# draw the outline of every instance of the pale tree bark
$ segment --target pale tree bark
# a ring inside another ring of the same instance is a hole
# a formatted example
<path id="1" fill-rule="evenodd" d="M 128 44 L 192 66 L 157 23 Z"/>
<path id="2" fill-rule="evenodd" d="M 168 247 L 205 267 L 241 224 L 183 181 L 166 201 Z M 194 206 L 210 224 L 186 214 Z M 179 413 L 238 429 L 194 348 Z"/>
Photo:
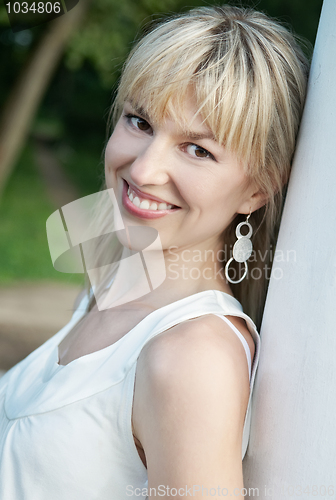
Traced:
<path id="1" fill-rule="evenodd" d="M 22 72 L 7 101 L 0 122 L 0 196 L 24 144 L 32 120 L 61 57 L 70 36 L 77 28 L 87 10 L 90 0 L 80 0 L 76 7 L 64 15 L 56 19 L 50 23 L 45 34 L 41 39 L 36 49 Z"/>
<path id="2" fill-rule="evenodd" d="M 335 498 L 336 429 L 335 424 L 336 402 L 336 352 L 335 317 L 336 293 L 336 206 L 335 187 L 336 183 L 335 150 L 336 123 L 335 119 L 336 101 L 336 0 L 324 0 L 314 51 L 308 86 L 308 92 L 284 208 L 261 328 L 261 344 L 260 361 L 255 381 L 255 392 L 253 397 L 250 442 L 244 461 L 244 488 L 259 488 L 258 499 L 273 500 L 308 498 Z M 254 498 L 256 490 L 251 489 L 245 500 Z"/>

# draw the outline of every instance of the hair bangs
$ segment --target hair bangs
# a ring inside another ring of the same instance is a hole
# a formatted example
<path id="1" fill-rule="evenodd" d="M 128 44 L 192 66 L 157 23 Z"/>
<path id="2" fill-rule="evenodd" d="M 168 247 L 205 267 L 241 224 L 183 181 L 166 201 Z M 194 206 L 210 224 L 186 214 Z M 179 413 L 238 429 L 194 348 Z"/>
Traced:
<path id="1" fill-rule="evenodd" d="M 199 116 L 217 141 L 237 157 L 250 180 L 265 196 L 265 204 L 251 214 L 250 222 L 253 226 L 253 246 L 260 257 L 250 266 L 264 277 L 260 280 L 244 281 L 233 286 L 236 297 L 255 321 L 260 321 L 268 281 L 261 270 L 272 264 L 269 250 L 270 246 L 276 239 L 287 184 L 306 93 L 309 62 L 297 42 L 299 38 L 279 22 L 263 13 L 250 8 L 226 5 L 213 7 L 201 7 L 160 20 L 155 26 L 149 26 L 147 31 L 134 47 L 125 63 L 110 116 L 114 125 L 119 119 L 126 101 L 131 102 L 136 110 L 145 111 L 153 126 L 161 123 L 167 118 L 172 118 L 184 131 L 190 131 L 193 119 Z M 236 240 L 235 230 L 238 223 L 244 220 L 246 214 L 238 214 L 223 233 L 223 242 L 230 247 Z M 184 111 L 192 96 L 195 113 L 192 117 Z M 240 273 L 238 264 L 235 269 Z"/>
<path id="2" fill-rule="evenodd" d="M 268 134 L 272 117 L 272 87 L 265 77 L 269 72 L 262 53 L 258 55 L 258 47 L 254 47 L 254 58 L 259 61 L 251 61 L 251 50 L 247 50 L 235 32 L 229 31 L 224 37 L 222 32 L 218 35 L 218 28 L 210 30 L 200 24 L 199 29 L 203 28 L 204 39 L 195 43 L 194 26 L 191 34 L 188 24 L 181 26 L 179 31 L 171 32 L 166 25 L 150 33 L 134 48 L 125 64 L 113 110 L 113 124 L 119 119 L 124 103 L 128 101 L 135 103 L 137 108 L 144 109 L 155 123 L 160 123 L 168 116 L 175 120 L 184 129 L 188 129 L 192 123 L 187 123 L 183 111 L 187 95 L 193 93 L 197 110 L 194 117 L 201 116 L 203 122 L 211 131 L 218 142 L 226 147 L 238 157 L 246 169 L 246 173 L 252 176 L 265 165 Z M 264 67 L 260 71 L 255 71 L 260 65 Z"/>

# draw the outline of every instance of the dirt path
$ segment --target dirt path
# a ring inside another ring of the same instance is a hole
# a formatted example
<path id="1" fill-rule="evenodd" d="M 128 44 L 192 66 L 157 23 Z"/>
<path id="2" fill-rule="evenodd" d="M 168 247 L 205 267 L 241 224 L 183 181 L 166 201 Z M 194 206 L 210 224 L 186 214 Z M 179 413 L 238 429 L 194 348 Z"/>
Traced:
<path id="1" fill-rule="evenodd" d="M 49 283 L 26 283 L 0 289 L 0 370 L 7 370 L 35 349 L 63 327 L 71 319 L 74 301 L 81 289 L 77 286 Z"/>

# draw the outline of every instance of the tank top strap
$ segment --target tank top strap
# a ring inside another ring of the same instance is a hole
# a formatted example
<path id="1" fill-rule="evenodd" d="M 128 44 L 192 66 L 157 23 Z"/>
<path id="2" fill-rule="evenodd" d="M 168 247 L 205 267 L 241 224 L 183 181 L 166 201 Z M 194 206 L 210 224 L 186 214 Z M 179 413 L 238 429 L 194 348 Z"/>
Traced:
<path id="1" fill-rule="evenodd" d="M 128 336 L 120 347 L 120 362 L 128 352 L 128 357 L 127 362 L 122 363 L 121 369 L 116 381 L 122 377 L 128 380 L 129 391 L 127 395 L 129 402 L 127 406 L 129 412 L 124 417 L 127 422 L 131 422 L 131 416 L 136 367 L 136 363 L 142 349 L 149 340 L 160 333 L 186 320 L 209 314 L 213 314 L 218 315 L 223 318 L 227 315 L 240 317 L 244 319 L 250 332 L 255 344 L 255 354 L 252 362 L 250 351 L 246 351 L 247 356 L 249 352 L 251 366 L 250 383 L 250 393 L 244 423 L 242 443 L 242 458 L 244 458 L 248 446 L 251 418 L 251 406 L 253 387 L 260 354 L 260 338 L 256 326 L 250 317 L 243 312 L 242 305 L 233 297 L 225 293 L 215 290 L 209 290 L 188 297 L 163 307 L 147 316 L 137 327 L 137 337 Z M 131 436 L 132 431 L 129 423 L 128 432 Z M 234 326 L 230 321 L 230 326 Z M 131 347 L 133 352 L 130 353 Z M 239 331 L 239 339 L 241 335 Z"/>
<path id="2" fill-rule="evenodd" d="M 214 314 L 224 320 L 236 334 L 242 343 L 246 354 L 248 366 L 249 376 L 249 380 L 251 377 L 251 370 L 252 358 L 250 349 L 246 340 L 239 330 L 236 327 L 226 316 L 218 314 Z"/>

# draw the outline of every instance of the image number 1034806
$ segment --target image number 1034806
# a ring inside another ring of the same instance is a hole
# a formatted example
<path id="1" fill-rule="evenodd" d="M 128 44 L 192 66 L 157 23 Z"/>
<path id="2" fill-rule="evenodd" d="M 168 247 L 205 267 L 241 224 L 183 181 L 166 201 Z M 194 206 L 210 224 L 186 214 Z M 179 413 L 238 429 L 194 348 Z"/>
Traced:
<path id="1" fill-rule="evenodd" d="M 13 31 L 15 32 L 34 27 L 41 24 L 49 22 L 56 18 L 65 14 L 79 3 L 80 0 L 64 0 L 34 1 L 30 0 L 20 1 L 4 1 L 10 24 Z"/>

